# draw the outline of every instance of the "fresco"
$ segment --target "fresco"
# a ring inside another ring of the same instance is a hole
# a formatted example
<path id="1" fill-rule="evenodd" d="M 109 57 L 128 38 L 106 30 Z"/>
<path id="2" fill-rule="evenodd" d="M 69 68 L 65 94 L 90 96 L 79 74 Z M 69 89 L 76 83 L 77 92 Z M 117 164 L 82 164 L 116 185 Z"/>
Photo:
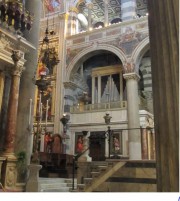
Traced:
<path id="1" fill-rule="evenodd" d="M 62 8 L 63 0 L 44 0 L 44 5 L 46 9 L 45 8 L 45 12 L 46 14 L 51 13 L 58 11 L 60 11 Z"/>

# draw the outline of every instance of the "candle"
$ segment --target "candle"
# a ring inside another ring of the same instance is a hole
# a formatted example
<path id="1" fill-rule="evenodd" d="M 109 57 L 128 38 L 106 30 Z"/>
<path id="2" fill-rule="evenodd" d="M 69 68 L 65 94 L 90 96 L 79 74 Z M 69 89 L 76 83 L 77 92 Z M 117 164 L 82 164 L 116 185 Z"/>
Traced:
<path id="1" fill-rule="evenodd" d="M 28 124 L 30 127 L 31 122 L 31 118 L 32 106 L 32 99 L 30 99 L 30 103 L 29 112 L 29 119 L 28 123 L 30 124 Z"/>
<path id="2" fill-rule="evenodd" d="M 41 126 L 42 116 L 42 103 L 40 103 L 40 124 Z"/>
<path id="3" fill-rule="evenodd" d="M 41 109 L 41 94 L 40 92 L 39 98 L 39 102 L 38 111 L 40 115 Z"/>
<path id="4" fill-rule="evenodd" d="M 48 101 L 47 99 L 46 108 L 46 120 L 45 124 L 47 127 L 47 123 L 48 113 Z"/>

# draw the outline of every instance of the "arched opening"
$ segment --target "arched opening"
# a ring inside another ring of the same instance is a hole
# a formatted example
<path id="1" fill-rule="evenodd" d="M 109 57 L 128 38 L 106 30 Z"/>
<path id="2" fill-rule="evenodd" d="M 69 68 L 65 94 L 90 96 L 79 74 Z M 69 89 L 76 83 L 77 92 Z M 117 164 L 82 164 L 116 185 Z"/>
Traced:
<path id="1" fill-rule="evenodd" d="M 82 60 L 78 62 L 78 67 L 76 63 L 75 66 L 72 70 L 70 76 L 70 81 L 76 85 L 76 89 L 73 91 L 74 95 L 74 101 L 73 105 L 83 104 L 83 105 L 100 103 L 104 103 L 121 101 L 126 100 L 125 91 L 126 90 L 125 81 L 122 75 L 122 63 L 118 56 L 113 53 L 109 51 L 102 50 L 98 50 L 89 53 L 84 56 Z"/>

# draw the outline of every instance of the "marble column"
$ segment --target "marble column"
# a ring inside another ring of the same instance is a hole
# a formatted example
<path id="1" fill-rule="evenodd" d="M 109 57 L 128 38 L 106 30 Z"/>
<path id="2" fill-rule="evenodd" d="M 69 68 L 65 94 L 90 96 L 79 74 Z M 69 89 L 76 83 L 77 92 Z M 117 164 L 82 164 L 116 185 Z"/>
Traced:
<path id="1" fill-rule="evenodd" d="M 56 104 L 55 110 L 54 127 L 54 133 L 61 133 L 63 129 L 62 126 L 61 122 L 60 124 L 60 119 L 63 115 L 64 112 L 63 107 L 63 101 L 61 101 L 59 100 L 63 100 L 65 94 L 64 93 L 64 88 L 63 84 L 65 76 L 65 69 L 62 67 L 66 66 L 66 60 L 64 60 L 65 50 L 66 52 L 65 44 L 66 30 L 64 30 L 64 28 L 65 26 L 66 28 L 68 15 L 66 14 L 62 14 L 58 16 L 59 24 L 59 39 L 58 43 L 59 45 L 58 49 L 59 59 L 60 61 L 57 67 L 56 78 L 56 84 L 55 99 L 55 103 L 59 102 L 58 103 L 60 104 Z"/>
<path id="2" fill-rule="evenodd" d="M 128 73 L 123 75 L 126 80 L 127 92 L 127 104 L 128 122 L 128 128 L 133 130 L 129 130 L 128 132 L 129 146 L 129 156 L 130 160 L 132 159 L 136 160 L 141 159 L 141 138 L 140 129 L 133 129 L 136 128 L 140 128 L 139 111 L 139 106 L 138 87 L 138 83 L 139 77 L 136 73 L 132 72 L 134 73 Z"/>
<path id="3" fill-rule="evenodd" d="M 123 101 L 123 76 L 121 72 L 119 75 L 120 77 L 119 81 L 120 79 L 120 101 Z"/>
<path id="4" fill-rule="evenodd" d="M 98 76 L 98 103 L 101 103 L 101 76 Z"/>
<path id="5" fill-rule="evenodd" d="M 4 145 L 5 150 L 3 154 L 5 156 L 7 156 L 11 158 L 15 158 L 14 152 L 15 144 L 15 138 L 16 128 L 17 118 L 18 102 L 19 94 L 20 78 L 21 74 L 24 69 L 25 68 L 18 63 L 21 58 L 21 55 L 19 51 L 13 51 L 12 58 L 14 62 L 14 68 L 12 71 L 12 76 L 10 94 L 8 106 L 8 110 L 7 121 L 6 130 L 5 143 L 5 147 Z"/>
<path id="6" fill-rule="evenodd" d="M 93 3 L 87 3 L 86 6 L 88 9 L 88 30 L 91 30 L 92 28 L 92 17 L 91 14 L 92 16 L 91 12 L 93 7 Z"/>
<path id="7" fill-rule="evenodd" d="M 35 103 L 35 90 L 37 86 L 34 83 L 34 79 L 36 74 L 38 57 L 39 34 L 40 32 L 40 19 L 41 15 L 42 1 L 36 0 L 26 0 L 25 2 L 25 6 L 27 10 L 34 14 L 34 18 L 31 31 L 29 32 L 25 32 L 23 37 L 31 44 L 24 56 L 26 60 L 26 65 L 25 63 L 26 68 L 25 72 L 22 74 L 21 78 L 19 96 L 19 103 L 17 121 L 16 137 L 16 141 L 15 148 L 16 152 L 25 151 L 26 153 L 27 163 L 29 165 L 32 152 L 33 140 L 32 130 L 33 124 L 34 118 L 33 120 L 34 112 L 33 107 Z M 32 99 L 32 112 L 30 118 L 30 124 L 29 126 L 30 104 L 30 99 Z"/>
<path id="8" fill-rule="evenodd" d="M 2 152 L 4 147 L 5 133 L 6 125 L 7 121 L 7 117 L 8 105 L 9 97 L 11 82 L 10 74 L 6 71 L 7 72 L 3 72 L 5 73 L 4 88 L 2 100 L 2 105 L 0 117 L 0 152 Z"/>
<path id="9" fill-rule="evenodd" d="M 141 132 L 142 146 L 142 159 L 148 159 L 148 142 L 147 139 L 148 141 L 147 135 L 146 128 L 141 128 Z"/>
<path id="10" fill-rule="evenodd" d="M 108 11 L 108 6 L 109 0 L 103 0 L 104 2 L 104 14 L 105 12 L 104 18 L 105 16 L 104 23 L 105 27 L 107 27 L 109 24 Z"/>
<path id="11" fill-rule="evenodd" d="M 136 16 L 136 0 L 121 0 L 121 15 L 122 21 L 126 21 L 131 20 Z"/>
<path id="12" fill-rule="evenodd" d="M 172 1 L 168 0 L 148 0 L 148 4 L 149 14 L 148 18 L 149 22 L 150 39 L 151 57 L 152 80 L 154 111 L 156 145 L 157 175 L 157 192 L 179 192 L 179 122 L 179 1 L 177 0 Z"/>
<path id="13" fill-rule="evenodd" d="M 95 102 L 95 77 L 93 75 L 92 80 L 92 104 L 96 103 Z"/>

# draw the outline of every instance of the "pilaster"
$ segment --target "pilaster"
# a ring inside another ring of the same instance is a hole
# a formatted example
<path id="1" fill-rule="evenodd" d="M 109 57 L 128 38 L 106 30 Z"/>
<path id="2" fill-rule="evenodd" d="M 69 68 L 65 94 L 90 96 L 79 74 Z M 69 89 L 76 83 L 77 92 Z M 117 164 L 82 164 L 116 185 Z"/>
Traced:
<path id="1" fill-rule="evenodd" d="M 88 8 L 88 30 L 91 30 L 92 28 L 92 15 L 91 11 L 92 13 L 93 3 L 89 2 L 91 3 L 86 3 L 86 7 Z"/>
<path id="2" fill-rule="evenodd" d="M 150 39 L 151 55 L 152 80 L 153 92 L 154 114 L 156 140 L 157 178 L 157 188 L 158 192 L 179 192 L 179 14 L 179 1 L 177 0 L 172 1 L 154 0 L 148 0 Z"/>
<path id="3" fill-rule="evenodd" d="M 121 8 L 122 16 L 121 14 L 122 21 L 127 21 L 133 19 L 136 15 L 136 0 L 121 0 Z"/>
<path id="4" fill-rule="evenodd" d="M 104 10 L 105 15 L 104 18 L 105 16 L 104 24 L 106 28 L 109 24 L 108 10 L 108 6 L 109 0 L 103 0 L 104 4 Z"/>

